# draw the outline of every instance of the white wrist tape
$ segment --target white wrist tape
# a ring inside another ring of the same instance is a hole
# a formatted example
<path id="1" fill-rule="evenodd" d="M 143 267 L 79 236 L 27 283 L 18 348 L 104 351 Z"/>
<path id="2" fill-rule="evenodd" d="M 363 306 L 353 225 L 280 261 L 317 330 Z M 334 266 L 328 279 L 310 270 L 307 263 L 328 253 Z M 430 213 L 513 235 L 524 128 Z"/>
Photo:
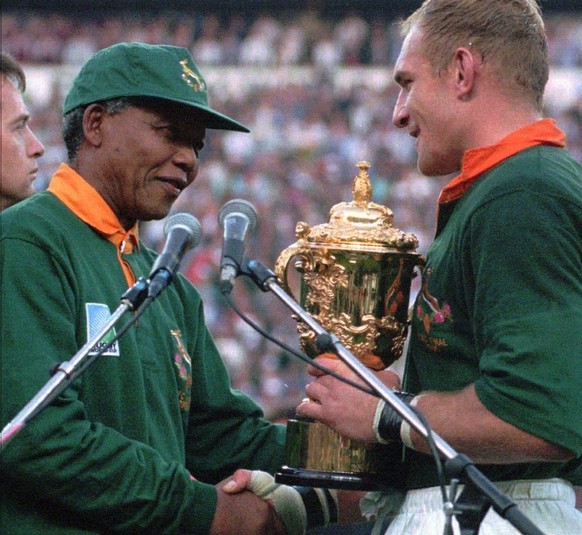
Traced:
<path id="1" fill-rule="evenodd" d="M 265 472 L 253 470 L 249 490 L 259 497 L 266 501 L 270 501 L 286 529 L 288 535 L 304 535 L 307 528 L 307 515 L 303 500 L 299 492 L 290 486 L 277 484 L 272 476 Z"/>
<path id="2" fill-rule="evenodd" d="M 400 436 L 402 441 L 405 446 L 411 449 L 414 449 L 411 438 L 411 427 L 409 423 L 405 420 L 403 420 L 400 429 Z M 422 394 L 414 397 L 410 403 L 411 408 L 416 406 Z"/>

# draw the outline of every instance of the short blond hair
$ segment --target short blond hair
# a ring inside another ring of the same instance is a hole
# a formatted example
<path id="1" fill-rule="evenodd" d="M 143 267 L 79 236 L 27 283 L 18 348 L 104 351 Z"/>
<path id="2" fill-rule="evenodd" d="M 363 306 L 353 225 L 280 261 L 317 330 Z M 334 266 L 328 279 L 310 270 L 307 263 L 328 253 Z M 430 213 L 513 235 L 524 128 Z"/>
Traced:
<path id="1" fill-rule="evenodd" d="M 544 90 L 549 76 L 549 65 L 546 34 L 540 7 L 536 0 L 425 0 L 420 8 L 402 22 L 402 30 L 405 35 L 415 26 L 422 30 L 426 47 L 425 55 L 433 64 L 436 73 L 441 73 L 449 67 L 455 49 L 460 46 L 469 47 L 480 54 L 486 62 L 490 62 L 501 84 L 513 87 L 526 95 L 541 111 Z"/>

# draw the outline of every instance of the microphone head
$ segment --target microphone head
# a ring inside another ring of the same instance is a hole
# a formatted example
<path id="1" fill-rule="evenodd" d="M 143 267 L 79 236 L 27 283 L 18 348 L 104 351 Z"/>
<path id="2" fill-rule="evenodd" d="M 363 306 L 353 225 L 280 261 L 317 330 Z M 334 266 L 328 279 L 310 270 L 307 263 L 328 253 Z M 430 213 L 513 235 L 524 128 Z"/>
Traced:
<path id="1" fill-rule="evenodd" d="M 241 214 L 247 217 L 249 221 L 249 230 L 253 230 L 257 221 L 257 212 L 252 203 L 242 199 L 234 199 L 224 204 L 220 210 L 218 216 L 218 220 L 221 227 L 224 227 L 224 222 L 227 216 L 236 213 Z"/>
<path id="2" fill-rule="evenodd" d="M 201 225 L 198 219 L 194 216 L 188 213 L 176 213 L 168 218 L 164 226 L 164 235 L 167 237 L 171 230 L 176 226 L 185 227 L 191 237 L 187 248 L 196 247 L 201 242 L 202 232 Z"/>

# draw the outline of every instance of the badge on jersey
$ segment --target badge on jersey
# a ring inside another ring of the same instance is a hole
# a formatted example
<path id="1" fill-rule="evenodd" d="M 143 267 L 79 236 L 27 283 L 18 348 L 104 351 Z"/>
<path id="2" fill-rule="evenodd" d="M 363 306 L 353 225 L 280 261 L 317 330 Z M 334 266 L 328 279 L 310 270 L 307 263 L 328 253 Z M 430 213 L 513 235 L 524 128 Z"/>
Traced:
<path id="1" fill-rule="evenodd" d="M 105 304 L 95 303 L 85 303 L 86 310 L 87 328 L 87 341 L 94 339 L 99 333 L 110 318 L 111 314 L 109 307 Z M 106 334 L 91 350 L 88 354 L 93 355 L 97 353 L 114 338 L 116 332 L 113 326 Z M 115 341 L 103 354 L 109 356 L 119 356 L 119 341 Z"/>
<path id="2" fill-rule="evenodd" d="M 187 351 L 182 339 L 182 335 L 180 330 L 177 329 L 169 331 L 176 341 L 177 350 L 173 358 L 178 376 L 178 397 L 180 409 L 184 413 L 188 413 L 191 403 L 192 369 L 191 358 Z"/>

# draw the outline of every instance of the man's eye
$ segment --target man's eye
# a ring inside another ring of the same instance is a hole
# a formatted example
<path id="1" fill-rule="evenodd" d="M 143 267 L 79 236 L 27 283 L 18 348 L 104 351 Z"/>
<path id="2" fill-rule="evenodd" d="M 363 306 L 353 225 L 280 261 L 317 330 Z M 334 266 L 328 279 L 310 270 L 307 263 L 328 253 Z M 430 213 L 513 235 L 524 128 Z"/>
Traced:
<path id="1" fill-rule="evenodd" d="M 199 156 L 201 152 L 204 147 L 204 143 L 195 143 L 193 146 L 193 148 L 197 157 Z"/>
<path id="2" fill-rule="evenodd" d="M 174 128 L 170 125 L 152 125 L 154 129 L 160 132 L 169 134 L 172 133 L 173 129 Z"/>

